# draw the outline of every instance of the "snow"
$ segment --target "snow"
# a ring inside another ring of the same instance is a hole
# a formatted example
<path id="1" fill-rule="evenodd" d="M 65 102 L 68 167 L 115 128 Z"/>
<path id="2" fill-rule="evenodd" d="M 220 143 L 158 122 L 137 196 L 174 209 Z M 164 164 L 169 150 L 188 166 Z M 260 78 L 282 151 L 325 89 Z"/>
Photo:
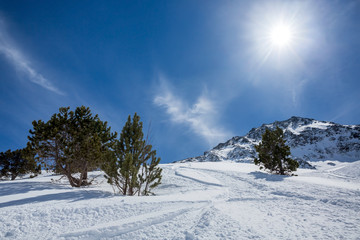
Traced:
<path id="1" fill-rule="evenodd" d="M 233 147 L 231 146 L 226 148 L 225 148 L 218 151 L 218 155 L 221 159 L 225 158 L 226 159 L 228 154 L 233 150 Z"/>
<path id="2" fill-rule="evenodd" d="M 341 176 L 345 178 L 349 178 L 358 179 L 360 182 L 360 162 L 355 162 L 347 165 L 333 171 L 333 173 L 339 175 L 337 176 Z"/>
<path id="3" fill-rule="evenodd" d="M 292 122 L 286 129 L 296 135 L 300 135 L 302 131 L 303 131 L 306 129 L 313 128 L 325 130 L 330 126 L 334 125 L 334 124 L 329 122 L 325 122 L 314 120 L 311 124 L 301 125 L 294 128 Z"/>
<path id="4" fill-rule="evenodd" d="M 360 239 L 360 161 L 349 163 L 334 161 L 315 162 L 316 170 L 300 169 L 295 173 L 299 176 L 284 176 L 272 175 L 260 170 L 254 164 L 227 162 L 193 162 L 161 165 L 163 172 L 162 184 L 155 190 L 156 196 L 124 196 L 116 195 L 103 177 L 98 177 L 94 185 L 79 189 L 68 187 L 66 180 L 48 173 L 32 179 L 28 178 L 12 181 L 0 181 L 0 239 L 176 239 Z M 91 172 L 92 176 L 101 175 L 101 172 Z"/>

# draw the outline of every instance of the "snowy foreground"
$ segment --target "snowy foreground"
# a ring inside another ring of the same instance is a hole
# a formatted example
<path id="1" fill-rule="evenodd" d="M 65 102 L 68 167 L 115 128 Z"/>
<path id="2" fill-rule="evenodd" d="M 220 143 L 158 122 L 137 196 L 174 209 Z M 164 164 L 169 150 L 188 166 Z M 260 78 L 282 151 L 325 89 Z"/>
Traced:
<path id="1" fill-rule="evenodd" d="M 38 178 L 10 181 L 0 181 L 0 239 L 360 239 L 360 162 L 346 163 L 324 161 L 315 163 L 317 170 L 300 169 L 295 177 L 274 176 L 258 170 L 257 166 L 251 164 L 227 162 L 169 164 L 161 165 L 163 169 L 163 182 L 155 191 L 157 196 L 139 197 L 126 197 L 113 194 L 112 188 L 106 182 L 99 171 L 91 174 L 100 176 L 92 187 L 77 189 L 69 187 L 63 179 L 56 181 L 61 177 L 44 174 Z"/>

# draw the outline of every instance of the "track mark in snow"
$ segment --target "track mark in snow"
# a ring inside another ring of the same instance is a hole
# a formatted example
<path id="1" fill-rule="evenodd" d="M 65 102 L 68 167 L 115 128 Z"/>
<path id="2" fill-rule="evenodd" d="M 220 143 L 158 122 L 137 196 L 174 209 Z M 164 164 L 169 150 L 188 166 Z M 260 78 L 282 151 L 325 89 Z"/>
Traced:
<path id="1" fill-rule="evenodd" d="M 205 173 L 195 170 L 189 168 L 181 167 L 175 170 L 175 175 L 190 179 L 197 182 L 208 185 L 217 186 L 223 186 L 218 179 L 215 178 Z"/>
<path id="2" fill-rule="evenodd" d="M 233 240 L 253 238 L 256 236 L 251 233 L 246 232 L 246 230 L 241 227 L 238 222 L 234 220 L 230 217 L 214 206 L 208 206 L 210 207 L 205 207 L 201 210 L 197 220 L 195 221 L 193 226 L 183 233 L 186 240 L 214 239 L 226 239 Z"/>
<path id="3" fill-rule="evenodd" d="M 212 229 L 209 229 L 211 224 L 214 224 L 215 215 L 213 209 L 207 208 L 202 209 L 202 210 L 199 218 L 195 225 L 192 226 L 189 230 L 185 232 L 185 239 L 187 240 L 187 239 L 191 240 L 196 239 L 198 238 L 195 236 L 200 236 L 205 234 L 203 233 L 210 232 L 208 231 Z"/>
<path id="4" fill-rule="evenodd" d="M 208 204 L 195 204 L 195 206 L 182 208 L 178 210 L 174 211 L 174 208 L 170 208 L 168 209 L 150 213 L 131 217 L 128 218 L 97 225 L 77 231 L 67 233 L 59 236 L 60 238 L 67 239 L 105 239 L 112 238 L 128 233 L 136 231 L 141 229 L 142 230 L 147 227 L 165 222 L 170 221 L 175 218 L 188 212 L 195 211 L 204 208 Z"/>
<path id="5" fill-rule="evenodd" d="M 311 201 L 317 200 L 316 198 L 309 196 L 293 192 L 281 191 L 274 191 L 270 193 L 274 195 L 281 196 L 291 198 L 295 198 L 305 200 L 313 200 Z"/>
<path id="6" fill-rule="evenodd" d="M 243 198 L 230 198 L 225 202 L 237 202 L 254 201 L 264 202 L 267 201 L 275 201 L 280 199 L 278 198 L 272 198 L 266 197 L 268 198 L 263 198 L 257 197 L 259 198 L 252 197 L 254 198 L 249 197 Z"/>

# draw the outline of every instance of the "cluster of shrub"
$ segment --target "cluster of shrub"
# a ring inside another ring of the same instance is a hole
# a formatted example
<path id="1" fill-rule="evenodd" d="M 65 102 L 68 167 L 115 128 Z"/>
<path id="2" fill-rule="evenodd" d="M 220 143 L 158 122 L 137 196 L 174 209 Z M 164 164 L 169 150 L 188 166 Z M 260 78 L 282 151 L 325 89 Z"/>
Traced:
<path id="1" fill-rule="evenodd" d="M 151 190 L 161 183 L 161 174 L 162 170 L 158 165 L 161 159 L 156 156 L 156 152 L 148 142 L 148 135 L 144 138 L 142 122 L 136 112 L 133 117 L 129 116 L 118 139 L 116 132 L 111 132 L 111 128 L 104 122 L 99 119 L 98 115 L 93 115 L 88 107 L 80 106 L 71 112 L 69 107 L 60 108 L 58 113 L 54 114 L 48 122 L 33 121 L 33 126 L 28 137 L 29 141 L 26 148 L 14 151 L 9 150 L 0 154 L 0 177 L 9 177 L 13 180 L 20 174 L 31 173 L 37 174 L 42 173 L 40 169 L 51 170 L 66 177 L 72 187 L 78 187 L 90 185 L 92 181 L 88 176 L 88 171 L 103 170 L 109 183 L 115 187 L 122 195 L 148 195 L 152 194 Z"/>

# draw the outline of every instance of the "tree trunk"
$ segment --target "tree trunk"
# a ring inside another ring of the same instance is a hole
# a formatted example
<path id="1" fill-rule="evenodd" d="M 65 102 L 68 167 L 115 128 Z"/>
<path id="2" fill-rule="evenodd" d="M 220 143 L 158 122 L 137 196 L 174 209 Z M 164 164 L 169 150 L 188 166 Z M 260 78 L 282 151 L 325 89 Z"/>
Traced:
<path id="1" fill-rule="evenodd" d="M 76 184 L 76 179 L 71 176 L 71 174 L 67 173 L 66 175 L 68 179 L 71 186 L 74 187 L 79 187 L 77 183 Z"/>
<path id="2" fill-rule="evenodd" d="M 126 179 L 123 187 L 123 195 L 127 195 L 128 180 L 129 179 Z"/>
<path id="3" fill-rule="evenodd" d="M 85 168 L 85 172 L 84 172 L 82 180 L 87 180 L 88 176 L 87 168 L 86 170 Z"/>

